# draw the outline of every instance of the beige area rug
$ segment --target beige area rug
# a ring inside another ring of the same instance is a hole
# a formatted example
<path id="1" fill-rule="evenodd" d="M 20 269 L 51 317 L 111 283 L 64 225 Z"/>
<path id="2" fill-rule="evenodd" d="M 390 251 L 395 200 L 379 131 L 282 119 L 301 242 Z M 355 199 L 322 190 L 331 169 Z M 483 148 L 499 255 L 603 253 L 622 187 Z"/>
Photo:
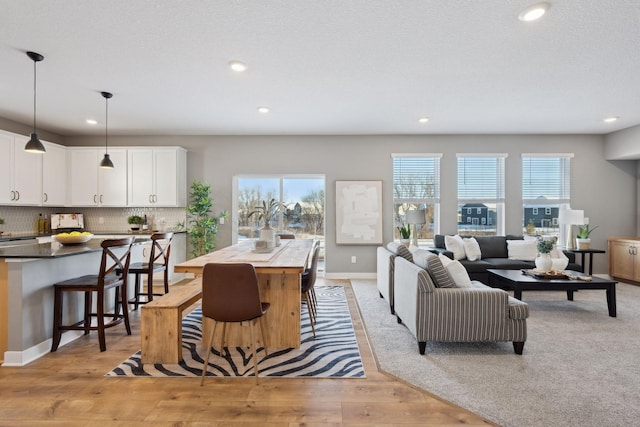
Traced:
<path id="1" fill-rule="evenodd" d="M 390 314 L 387 302 L 379 297 L 375 280 L 351 280 L 369 337 L 382 369 L 389 373 L 504 426 L 522 427 L 531 426 L 640 426 L 640 287 L 626 284 L 617 284 L 617 318 L 608 317 L 605 291 L 580 291 L 575 293 L 574 301 L 568 301 L 564 292 L 523 292 L 523 300 L 529 304 L 528 336 L 522 357 L 515 354 L 511 343 L 428 343 L 425 356 L 419 355 L 416 339 Z"/>

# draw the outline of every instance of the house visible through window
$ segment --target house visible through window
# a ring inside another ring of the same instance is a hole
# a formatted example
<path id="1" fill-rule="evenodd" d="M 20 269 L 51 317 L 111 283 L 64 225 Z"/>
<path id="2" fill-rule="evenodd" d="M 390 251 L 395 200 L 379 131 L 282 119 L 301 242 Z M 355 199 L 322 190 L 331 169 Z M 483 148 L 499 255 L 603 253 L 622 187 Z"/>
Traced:
<path id="1" fill-rule="evenodd" d="M 522 154 L 522 161 L 523 228 L 523 232 L 527 232 L 526 224 L 533 224 L 536 228 L 527 230 L 531 233 L 546 235 L 558 235 L 558 213 L 561 208 L 569 207 L 570 201 L 570 160 L 574 154 Z"/>
<path id="2" fill-rule="evenodd" d="M 402 225 L 406 225 L 405 214 L 409 209 L 425 209 L 425 224 L 416 225 L 419 242 L 433 239 L 433 235 L 438 232 L 438 224 L 440 181 L 440 162 L 441 154 L 392 154 L 393 164 L 393 191 L 394 221 L 394 238 L 399 240 L 400 236 L 397 227 Z"/>
<path id="3" fill-rule="evenodd" d="M 461 212 L 467 212 L 466 221 L 458 221 L 458 233 L 465 235 L 488 235 L 503 234 L 503 217 L 505 192 L 504 169 L 506 154 L 457 154 L 458 219 L 462 217 Z"/>

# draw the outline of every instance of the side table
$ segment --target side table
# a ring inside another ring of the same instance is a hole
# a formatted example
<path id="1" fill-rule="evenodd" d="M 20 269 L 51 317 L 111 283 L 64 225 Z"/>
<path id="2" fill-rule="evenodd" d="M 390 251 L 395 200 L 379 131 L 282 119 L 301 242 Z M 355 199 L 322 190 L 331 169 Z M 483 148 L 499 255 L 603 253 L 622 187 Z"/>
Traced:
<path id="1" fill-rule="evenodd" d="M 584 273 L 585 267 L 585 254 L 589 254 L 589 266 L 588 273 L 591 277 L 592 273 L 593 259 L 593 254 L 603 254 L 607 252 L 605 250 L 595 249 L 573 249 L 568 251 L 577 254 L 581 254 L 581 264 Z"/>

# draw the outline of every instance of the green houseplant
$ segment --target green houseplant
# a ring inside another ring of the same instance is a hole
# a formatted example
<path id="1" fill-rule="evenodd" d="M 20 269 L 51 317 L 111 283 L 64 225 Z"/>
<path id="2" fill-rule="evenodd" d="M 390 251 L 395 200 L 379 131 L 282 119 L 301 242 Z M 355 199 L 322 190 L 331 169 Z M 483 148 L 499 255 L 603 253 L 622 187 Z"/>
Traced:
<path id="1" fill-rule="evenodd" d="M 133 215 L 128 217 L 127 221 L 129 225 L 130 225 L 132 230 L 138 230 L 143 222 L 143 218 L 139 216 L 135 215 Z"/>
<path id="2" fill-rule="evenodd" d="M 217 233 L 220 218 L 225 218 L 228 216 L 227 212 L 223 212 L 218 216 L 212 215 L 213 201 L 211 195 L 212 189 L 208 183 L 199 181 L 194 181 L 191 186 L 190 195 L 190 202 L 186 209 L 188 216 L 188 222 L 190 226 L 187 231 L 189 235 L 191 247 L 191 253 L 193 257 L 202 256 L 212 251 L 215 247 L 215 237 Z"/>
<path id="3" fill-rule="evenodd" d="M 578 232 L 576 236 L 576 249 L 580 250 L 590 249 L 590 235 L 598 226 L 591 228 L 589 224 L 587 224 L 578 227 Z"/>
<path id="4" fill-rule="evenodd" d="M 550 239 L 546 239 L 541 236 L 537 236 L 537 249 L 539 253 L 538 257 L 536 257 L 535 262 L 536 267 L 538 270 L 547 271 L 551 270 L 553 263 L 551 258 L 550 253 L 554 248 L 557 241 L 557 237 L 553 237 Z"/>
<path id="5" fill-rule="evenodd" d="M 405 241 L 410 239 L 411 232 L 410 225 L 406 225 L 402 225 L 397 227 L 397 229 L 400 235 L 401 241 L 405 239 Z"/>
<path id="6" fill-rule="evenodd" d="M 248 214 L 248 219 L 255 215 L 258 221 L 264 221 L 264 228 L 269 230 L 271 222 L 276 216 L 285 206 L 282 202 L 277 201 L 273 197 L 268 203 L 265 199 L 261 201 L 261 205 L 254 207 L 254 210 Z"/>

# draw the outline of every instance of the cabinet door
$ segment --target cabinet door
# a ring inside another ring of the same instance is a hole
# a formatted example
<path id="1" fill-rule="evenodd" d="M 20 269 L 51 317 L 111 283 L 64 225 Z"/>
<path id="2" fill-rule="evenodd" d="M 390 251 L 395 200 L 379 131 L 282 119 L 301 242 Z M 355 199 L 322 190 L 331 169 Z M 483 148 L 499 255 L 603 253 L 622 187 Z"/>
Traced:
<path id="1" fill-rule="evenodd" d="M 0 157 L 4 160 L 5 163 L 4 167 L 0 167 L 0 204 L 13 204 L 14 196 L 12 178 L 12 164 L 13 136 L 0 132 Z"/>
<path id="2" fill-rule="evenodd" d="M 127 205 L 127 149 L 110 149 L 109 152 L 110 157 L 114 164 L 114 169 L 106 169 L 98 167 L 98 178 L 99 190 L 98 203 L 102 206 L 108 206 L 123 207 Z M 104 153 L 101 151 L 99 156 L 101 159 Z"/>
<path id="3" fill-rule="evenodd" d="M 610 241 L 610 275 L 618 278 L 634 280 L 634 264 L 637 257 L 632 254 L 631 244 L 626 241 Z"/>
<path id="4" fill-rule="evenodd" d="M 16 137 L 14 143 L 13 171 L 14 189 L 18 194 L 17 205 L 41 205 L 42 189 L 42 160 L 43 154 L 39 153 L 31 153 L 24 150 L 24 146 L 27 142 L 29 138 L 25 137 L 24 138 Z"/>
<path id="5" fill-rule="evenodd" d="M 178 180 L 177 177 L 177 153 L 176 149 L 156 149 L 154 152 L 154 171 L 155 191 L 154 204 L 161 206 L 178 206 L 177 193 Z"/>
<path id="6" fill-rule="evenodd" d="M 151 205 L 153 200 L 152 196 L 154 192 L 153 171 L 153 149 L 130 149 L 128 152 L 128 206 L 147 206 Z"/>
<path id="7" fill-rule="evenodd" d="M 71 206 L 98 206 L 98 170 L 99 166 L 98 153 L 96 149 L 69 149 L 70 170 L 69 181 L 70 200 Z"/>
<path id="8" fill-rule="evenodd" d="M 58 206 L 63 206 L 66 204 L 67 188 L 67 150 L 65 147 L 43 141 L 46 151 L 43 156 L 43 174 L 42 183 L 43 187 L 42 202 L 43 205 Z"/>

